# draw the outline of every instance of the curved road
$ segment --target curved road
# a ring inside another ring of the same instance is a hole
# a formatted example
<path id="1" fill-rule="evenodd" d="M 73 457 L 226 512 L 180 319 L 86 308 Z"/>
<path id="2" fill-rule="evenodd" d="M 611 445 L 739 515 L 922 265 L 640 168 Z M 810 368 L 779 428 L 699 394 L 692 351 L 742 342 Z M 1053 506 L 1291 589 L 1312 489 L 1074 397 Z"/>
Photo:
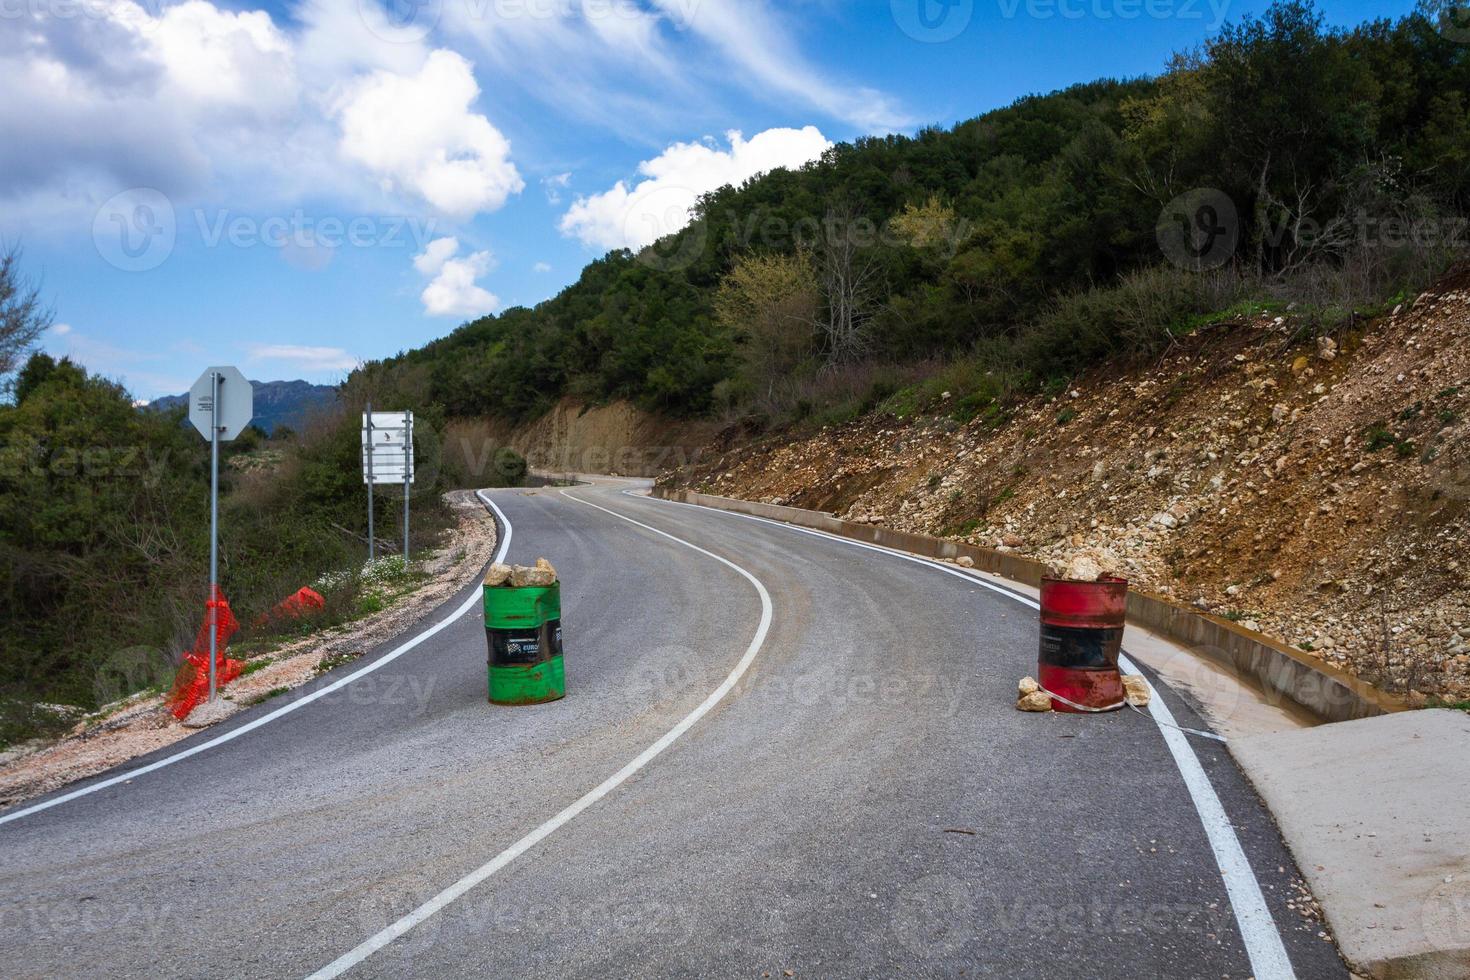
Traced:
<path id="1" fill-rule="evenodd" d="M 562 575 L 569 697 L 552 705 L 511 709 L 485 703 L 485 636 L 473 585 L 444 606 L 438 632 L 407 649 L 390 643 L 352 666 L 127 767 L 133 778 L 95 781 L 0 815 L 0 972 L 12 977 L 631 976 L 1346 977 L 1334 947 L 1286 906 L 1297 873 L 1270 819 L 1221 744 L 1189 736 L 1181 759 L 1149 717 L 1130 710 L 1097 717 L 1021 715 L 1012 708 L 1017 677 L 1035 670 L 1036 613 L 1014 597 L 940 567 L 750 518 L 634 496 L 612 481 L 570 489 L 487 493 L 510 528 L 508 561 L 549 557 Z M 1162 698 L 1182 726 L 1203 723 L 1167 690 Z M 1210 808 L 1196 808 L 1201 792 L 1224 808 L 1209 834 Z M 1193 791 L 1182 773 L 1198 759 Z"/>

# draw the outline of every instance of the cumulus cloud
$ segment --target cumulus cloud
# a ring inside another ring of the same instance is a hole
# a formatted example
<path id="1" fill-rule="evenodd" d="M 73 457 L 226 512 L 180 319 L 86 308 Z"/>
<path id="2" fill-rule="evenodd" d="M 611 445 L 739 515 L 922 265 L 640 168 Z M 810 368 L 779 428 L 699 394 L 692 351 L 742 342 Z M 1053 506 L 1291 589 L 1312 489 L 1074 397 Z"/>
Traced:
<path id="1" fill-rule="evenodd" d="M 278 207 L 325 195 L 360 209 L 427 210 L 462 219 L 499 207 L 523 186 L 504 136 L 475 105 L 480 93 L 468 61 L 448 50 L 434 50 L 421 39 L 397 37 L 376 4 L 347 0 L 298 0 L 288 21 L 261 10 L 234 11 L 209 0 L 142 6 L 132 0 L 113 0 L 72 17 L 32 5 L 23 20 L 0 32 L 0 72 L 8 81 L 0 106 L 0 208 L 16 231 L 83 228 L 100 203 L 125 188 L 155 188 L 177 205 L 229 201 L 231 208 Z"/>
<path id="2" fill-rule="evenodd" d="M 448 237 L 431 241 L 422 253 L 414 258 L 414 266 L 422 274 L 433 278 L 420 295 L 427 315 L 472 318 L 494 312 L 501 305 L 498 297 L 478 285 L 476 280 L 485 275 L 494 267 L 494 256 L 488 251 L 475 252 L 463 258 L 455 258 L 460 246 L 456 238 Z"/>
<path id="3" fill-rule="evenodd" d="M 422 275 L 431 277 L 437 274 L 447 260 L 457 252 L 459 245 L 457 238 L 451 236 L 433 240 L 426 247 L 424 252 L 416 256 L 413 260 L 414 266 Z"/>
<path id="4" fill-rule="evenodd" d="M 548 273 L 552 271 L 551 265 L 545 262 L 536 262 L 533 266 L 533 271 L 537 273 Z"/>
<path id="5" fill-rule="evenodd" d="M 795 168 L 818 158 L 832 145 L 815 126 L 800 129 L 772 128 L 745 140 L 738 130 L 727 133 L 728 149 L 721 149 L 711 141 L 673 144 L 657 157 L 639 164 L 638 171 L 644 178 L 631 185 L 620 180 L 608 190 L 591 196 L 579 196 L 558 223 L 561 231 L 593 247 L 638 249 L 686 226 L 699 196 L 728 184 L 737 185 L 759 174 L 782 167 Z"/>
<path id="6" fill-rule="evenodd" d="M 524 182 L 510 158 L 510 143 L 484 116 L 471 111 L 480 91 L 469 62 L 453 51 L 437 50 L 431 53 L 420 71 L 409 76 L 381 69 L 349 86 L 335 108 L 342 127 L 342 150 L 345 156 L 361 164 L 383 181 L 384 189 L 408 191 L 447 215 L 463 218 L 502 207 L 508 196 L 523 190 Z"/>

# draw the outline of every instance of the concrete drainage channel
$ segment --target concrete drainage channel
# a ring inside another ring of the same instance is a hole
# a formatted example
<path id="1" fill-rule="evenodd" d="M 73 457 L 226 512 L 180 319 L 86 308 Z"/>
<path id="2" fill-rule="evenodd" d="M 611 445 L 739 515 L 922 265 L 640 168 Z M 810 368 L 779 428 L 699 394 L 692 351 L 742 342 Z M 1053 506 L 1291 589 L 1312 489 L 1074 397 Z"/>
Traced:
<path id="1" fill-rule="evenodd" d="M 1404 703 L 1331 666 L 1315 662 L 1269 638 L 1150 594 L 1130 591 L 1126 622 L 1166 637 L 1240 682 L 1264 704 L 1308 720 L 1283 730 L 1231 736 L 1228 745 L 1241 768 L 1268 805 L 1287 844 L 1320 903 L 1346 960 L 1359 974 L 1388 980 L 1463 980 L 1470 975 L 1470 813 L 1461 796 L 1470 779 L 1470 716 L 1451 709 L 1408 711 Z M 652 489 L 652 497 L 761 518 L 890 550 L 940 560 L 971 559 L 963 565 L 1008 579 L 1023 591 L 1037 588 L 1048 571 L 1042 563 L 1010 554 L 927 536 L 846 522 L 826 513 L 689 492 Z"/>

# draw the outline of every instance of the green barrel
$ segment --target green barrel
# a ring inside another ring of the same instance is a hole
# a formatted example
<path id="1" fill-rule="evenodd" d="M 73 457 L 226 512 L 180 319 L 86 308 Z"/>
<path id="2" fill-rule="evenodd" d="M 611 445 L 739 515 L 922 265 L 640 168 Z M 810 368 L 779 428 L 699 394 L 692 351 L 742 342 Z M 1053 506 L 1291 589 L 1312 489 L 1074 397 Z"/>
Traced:
<path id="1" fill-rule="evenodd" d="M 565 696 L 565 685 L 561 635 L 559 581 L 547 587 L 483 587 L 484 615 L 489 648 L 488 693 L 490 703 L 506 705 L 527 705 L 557 700 Z"/>

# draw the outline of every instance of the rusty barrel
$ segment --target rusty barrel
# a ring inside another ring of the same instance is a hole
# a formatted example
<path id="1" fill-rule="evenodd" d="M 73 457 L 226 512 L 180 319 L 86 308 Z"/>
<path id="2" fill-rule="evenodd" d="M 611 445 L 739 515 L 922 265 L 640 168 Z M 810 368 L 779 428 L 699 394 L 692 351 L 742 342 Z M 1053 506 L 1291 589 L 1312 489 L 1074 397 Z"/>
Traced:
<path id="1" fill-rule="evenodd" d="M 1040 596 L 1040 642 L 1038 679 L 1044 690 L 1089 708 L 1121 708 L 1125 695 L 1117 664 L 1125 623 L 1128 581 L 1107 576 L 1095 582 L 1072 581 L 1047 577 L 1042 580 Z M 1074 712 L 1078 710 L 1054 698 L 1053 705 L 1058 712 Z"/>
<path id="2" fill-rule="evenodd" d="M 557 700 L 565 696 L 565 677 L 561 634 L 559 581 L 547 587 L 484 587 L 483 596 L 489 655 L 488 674 L 489 702 L 502 705 L 527 705 Z"/>

